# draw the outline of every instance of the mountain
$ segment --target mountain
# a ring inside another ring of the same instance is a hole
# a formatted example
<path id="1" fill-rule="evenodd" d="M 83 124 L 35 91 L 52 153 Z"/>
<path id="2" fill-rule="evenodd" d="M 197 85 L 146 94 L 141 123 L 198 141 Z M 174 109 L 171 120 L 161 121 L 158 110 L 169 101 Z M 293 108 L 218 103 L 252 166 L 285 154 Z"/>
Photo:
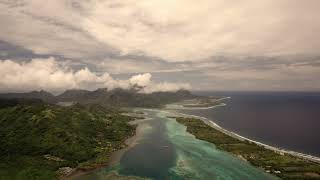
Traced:
<path id="1" fill-rule="evenodd" d="M 0 160 L 0 179 L 32 179 L 36 180 L 53 179 L 58 179 L 56 172 L 61 168 L 66 167 L 77 168 L 91 168 L 108 162 L 111 153 L 124 147 L 124 140 L 135 134 L 135 127 L 127 123 L 135 119 L 128 116 L 122 115 L 120 111 L 106 108 L 99 105 L 82 105 L 76 104 L 72 106 L 65 107 L 44 103 L 38 100 L 34 100 L 28 99 L 19 101 L 7 99 L 0 99 Z"/>
<path id="2" fill-rule="evenodd" d="M 115 89 L 109 90 L 105 88 L 101 88 L 94 91 L 81 90 L 77 89 L 67 90 L 58 96 L 54 96 L 48 92 L 42 91 L 35 91 L 28 93 L 12 93 L 0 94 L 0 98 L 5 98 L 10 99 L 14 98 L 35 99 L 39 99 L 45 102 L 53 103 L 62 102 L 76 102 L 82 104 L 98 104 L 106 106 L 127 107 L 158 107 L 162 106 L 166 104 L 197 97 L 186 90 L 181 90 L 174 92 L 155 92 L 147 94 L 139 92 L 139 88 L 135 87 L 136 88 L 126 89 L 117 88 Z"/>
<path id="3" fill-rule="evenodd" d="M 39 99 L 28 99 L 18 98 L 12 99 L 4 98 L 0 98 L 0 108 L 13 107 L 13 106 L 22 105 L 37 105 L 43 103 L 43 101 Z"/>
<path id="4" fill-rule="evenodd" d="M 6 93 L 0 94 L 0 98 L 7 99 L 38 99 L 42 100 L 46 102 L 54 102 L 56 101 L 56 97 L 50 93 L 42 90 L 40 91 L 33 91 L 25 93 Z"/>
<path id="5" fill-rule="evenodd" d="M 85 94 L 89 92 L 90 92 L 90 91 L 78 89 L 70 89 L 72 90 L 67 90 L 61 94 L 56 97 L 60 101 L 74 101 L 75 99 L 79 99 Z"/>
<path id="6" fill-rule="evenodd" d="M 133 107 L 158 107 L 170 103 L 182 100 L 197 97 L 193 95 L 188 91 L 184 90 L 180 90 L 176 92 L 156 92 L 148 94 L 138 92 L 137 89 L 122 89 L 119 88 L 111 90 L 103 89 L 98 89 L 94 91 L 88 91 L 84 93 L 74 92 L 74 94 L 69 93 L 69 97 L 75 97 L 68 100 L 84 104 L 89 104 L 93 103 L 96 104 L 100 104 L 108 106 Z M 65 94 L 64 92 L 62 95 L 56 96 L 61 102 L 61 96 Z"/>

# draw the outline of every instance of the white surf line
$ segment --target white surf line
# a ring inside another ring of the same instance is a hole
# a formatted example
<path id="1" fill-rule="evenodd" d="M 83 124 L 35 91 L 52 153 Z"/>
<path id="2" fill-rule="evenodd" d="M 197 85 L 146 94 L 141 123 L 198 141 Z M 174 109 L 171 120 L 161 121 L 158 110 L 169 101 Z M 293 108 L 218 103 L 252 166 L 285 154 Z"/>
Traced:
<path id="1" fill-rule="evenodd" d="M 182 105 L 176 105 L 176 107 L 166 107 L 166 109 L 177 110 L 200 110 L 211 109 L 217 107 L 226 106 L 226 104 L 224 103 L 220 103 L 220 104 L 212 106 L 206 107 L 185 107 Z"/>
<path id="2" fill-rule="evenodd" d="M 144 110 L 151 111 L 165 111 L 180 115 L 180 116 L 187 117 L 193 117 L 201 120 L 205 123 L 211 127 L 216 129 L 232 137 L 242 141 L 246 140 L 253 143 L 257 145 L 273 151 L 280 154 L 288 154 L 299 158 L 308 160 L 316 163 L 320 163 L 320 158 L 318 157 L 302 153 L 284 149 L 283 148 L 279 148 L 262 143 L 248 138 L 240 135 L 231 131 L 225 129 L 220 126 L 216 123 L 209 119 L 201 116 L 193 115 L 186 114 L 174 111 L 169 111 L 175 109 L 148 109 L 144 108 Z"/>
<path id="3" fill-rule="evenodd" d="M 229 131 L 223 128 L 211 120 L 210 120 L 207 118 L 199 116 L 186 114 L 177 112 L 172 112 L 178 114 L 179 114 L 185 117 L 193 117 L 201 120 L 208 125 L 232 137 L 242 141 L 246 140 L 255 144 L 263 147 L 266 149 L 268 149 L 280 154 L 287 154 L 303 159 L 311 161 L 316 163 L 320 163 L 320 158 L 318 157 L 302 153 L 284 149 L 283 148 L 279 148 L 262 143 L 248 138 L 242 136 L 238 134 L 231 131 Z"/>
<path id="4" fill-rule="evenodd" d="M 186 107 L 185 108 L 184 104 L 170 104 L 166 105 L 166 109 L 171 109 L 175 110 L 173 109 L 180 110 L 202 110 L 211 109 L 217 107 L 225 106 L 228 104 L 222 103 L 219 104 L 207 107 Z M 217 102 L 227 99 L 229 99 L 232 97 L 224 97 L 220 98 L 214 101 Z M 193 105 L 197 105 L 199 104 L 195 104 Z M 201 106 L 201 104 L 199 105 Z"/>
<path id="5" fill-rule="evenodd" d="M 214 101 L 221 101 L 226 99 L 230 99 L 232 97 L 224 97 L 220 98 Z"/>

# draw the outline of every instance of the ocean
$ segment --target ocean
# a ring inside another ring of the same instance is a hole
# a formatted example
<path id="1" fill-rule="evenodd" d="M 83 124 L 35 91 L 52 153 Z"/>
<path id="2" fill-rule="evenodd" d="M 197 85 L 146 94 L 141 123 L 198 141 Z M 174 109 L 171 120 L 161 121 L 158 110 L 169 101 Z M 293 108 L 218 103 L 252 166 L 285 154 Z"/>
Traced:
<path id="1" fill-rule="evenodd" d="M 212 120 L 223 128 L 234 132 L 240 135 L 269 145 L 320 157 L 320 93 L 312 92 L 196 92 L 196 94 L 223 97 L 232 97 L 223 101 L 227 106 L 217 107 L 212 109 L 192 110 L 178 110 L 181 112 L 194 115 L 202 116 Z"/>
<path id="2" fill-rule="evenodd" d="M 111 167 L 102 168 L 92 172 L 79 178 L 79 180 L 92 179 L 92 180 L 109 179 L 111 173 L 113 172 L 121 176 L 138 177 L 147 178 L 156 180 L 169 179 L 177 180 L 188 179 L 258 179 L 274 180 L 278 178 L 270 174 L 265 173 L 262 169 L 254 167 L 247 162 L 240 159 L 226 152 L 221 151 L 213 144 L 197 139 L 186 131 L 186 127 L 176 122 L 174 118 L 169 118 L 178 114 L 164 110 L 151 110 L 143 109 L 146 119 L 140 120 L 135 140 L 130 147 L 121 157 L 120 161 Z M 237 133 L 242 136 L 270 145 L 317 156 L 320 156 L 320 134 L 319 128 L 320 123 L 319 119 L 320 115 L 320 93 L 312 93 L 240 92 L 201 92 L 200 95 L 208 95 L 231 98 L 224 100 L 226 106 L 218 107 L 212 109 L 182 110 L 176 110 L 186 114 L 202 116 L 212 120 L 223 128 Z"/>

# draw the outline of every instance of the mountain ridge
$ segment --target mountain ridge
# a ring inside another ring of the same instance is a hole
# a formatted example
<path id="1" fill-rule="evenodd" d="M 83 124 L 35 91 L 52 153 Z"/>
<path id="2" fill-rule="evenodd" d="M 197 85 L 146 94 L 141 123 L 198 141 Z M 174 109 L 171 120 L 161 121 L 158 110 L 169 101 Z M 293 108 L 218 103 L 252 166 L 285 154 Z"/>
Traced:
<path id="1" fill-rule="evenodd" d="M 43 90 L 39 91 L 33 91 L 25 93 L 6 93 L 0 94 L 0 98 L 7 99 L 39 99 L 45 102 L 55 104 L 59 102 L 75 102 L 81 104 L 98 104 L 106 106 L 129 107 L 158 107 L 170 103 L 183 100 L 198 97 L 195 95 L 191 94 L 191 92 L 187 90 L 180 90 L 173 92 L 164 92 L 142 93 L 139 91 L 139 87 L 128 89 L 124 89 L 118 88 L 110 90 L 103 88 L 97 89 L 93 91 L 86 90 L 80 89 L 71 89 L 67 90 L 60 94 L 55 96 L 52 94 Z"/>

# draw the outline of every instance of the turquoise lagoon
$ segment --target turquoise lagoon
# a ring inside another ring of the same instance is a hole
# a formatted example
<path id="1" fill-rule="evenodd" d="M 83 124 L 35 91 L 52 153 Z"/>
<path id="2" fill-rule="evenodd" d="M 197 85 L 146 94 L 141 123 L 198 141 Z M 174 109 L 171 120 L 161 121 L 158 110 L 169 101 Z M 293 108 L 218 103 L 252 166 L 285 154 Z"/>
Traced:
<path id="1" fill-rule="evenodd" d="M 243 160 L 228 153 L 216 149 L 213 144 L 197 139 L 186 131 L 186 127 L 176 122 L 174 118 L 168 118 L 176 113 L 159 110 L 143 110 L 148 120 L 139 122 L 139 130 L 132 146 L 125 151 L 117 164 L 110 168 L 102 168 L 82 177 L 81 179 L 105 179 L 109 173 L 115 172 L 121 176 L 126 176 L 158 180 L 182 180 L 187 179 L 198 180 L 251 180 L 265 180 L 278 179 L 275 177 L 266 173 L 261 169 L 254 167 Z"/>

